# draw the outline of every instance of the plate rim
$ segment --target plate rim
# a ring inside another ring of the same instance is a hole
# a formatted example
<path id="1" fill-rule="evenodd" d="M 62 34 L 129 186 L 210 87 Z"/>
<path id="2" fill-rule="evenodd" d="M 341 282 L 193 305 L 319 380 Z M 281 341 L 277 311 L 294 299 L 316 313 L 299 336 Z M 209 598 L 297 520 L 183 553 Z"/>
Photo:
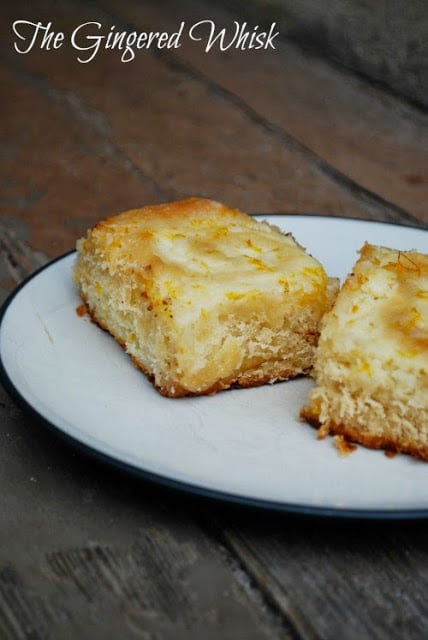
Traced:
<path id="1" fill-rule="evenodd" d="M 293 515 L 345 520 L 384 521 L 422 520 L 428 518 L 428 509 L 380 509 L 328 507 L 303 504 L 298 504 L 240 495 L 179 480 L 135 466 L 84 442 L 77 437 L 66 432 L 58 425 L 44 417 L 30 402 L 26 400 L 11 380 L 4 364 L 0 345 L 0 381 L 11 398 L 41 425 L 49 430 L 52 434 L 87 456 L 139 479 L 164 488 L 171 489 L 181 494 L 207 498 L 213 501 L 273 512 Z M 5 316 L 15 297 L 33 280 L 46 270 L 77 252 L 73 249 L 54 258 L 31 273 L 10 292 L 0 306 L 0 337 Z M 395 223 L 317 214 L 267 214 L 251 214 L 255 217 L 289 217 L 313 218 L 345 221 L 355 221 L 364 223 L 402 227 L 424 232 L 428 229 Z"/>

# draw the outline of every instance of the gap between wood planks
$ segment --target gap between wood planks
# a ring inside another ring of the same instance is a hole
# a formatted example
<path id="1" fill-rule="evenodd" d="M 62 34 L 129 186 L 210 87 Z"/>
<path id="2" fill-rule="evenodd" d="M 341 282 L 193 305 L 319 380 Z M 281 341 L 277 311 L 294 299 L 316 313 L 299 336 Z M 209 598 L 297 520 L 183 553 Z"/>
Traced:
<path id="1" fill-rule="evenodd" d="M 269 570 L 260 563 L 251 552 L 243 539 L 218 521 L 215 515 L 202 510 L 196 515 L 192 515 L 194 519 L 209 538 L 223 549 L 228 558 L 233 571 L 237 574 L 241 573 L 247 577 L 248 585 L 252 592 L 252 597 L 260 601 L 266 611 L 270 616 L 274 625 L 281 628 L 286 640 L 319 640 L 319 636 L 309 624 L 299 616 L 283 588 L 269 572 Z"/>
<path id="2" fill-rule="evenodd" d="M 260 113 L 238 94 L 230 90 L 183 58 L 179 54 L 167 49 L 155 49 L 149 48 L 146 53 L 160 60 L 169 68 L 201 84 L 244 114 L 252 123 L 283 144 L 289 151 L 307 161 L 314 166 L 337 185 L 341 187 L 355 198 L 369 217 L 388 222 L 425 227 L 426 223 L 413 214 L 387 199 L 365 187 L 332 165 L 321 156 L 288 132 L 285 128 L 274 122 Z M 112 21 L 119 29 L 127 31 L 134 31 L 139 28 L 136 22 L 128 22 L 104 7 L 102 0 L 90 0 L 90 4 L 107 20 Z"/>

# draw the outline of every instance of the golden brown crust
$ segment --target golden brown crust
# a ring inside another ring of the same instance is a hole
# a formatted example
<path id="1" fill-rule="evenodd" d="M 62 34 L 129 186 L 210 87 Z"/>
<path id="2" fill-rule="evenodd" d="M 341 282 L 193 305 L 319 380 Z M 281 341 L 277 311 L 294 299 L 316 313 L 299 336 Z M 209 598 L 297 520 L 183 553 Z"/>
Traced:
<path id="1" fill-rule="evenodd" d="M 296 372 L 286 371 L 281 373 L 277 378 L 273 379 L 271 375 L 267 375 L 263 377 L 258 376 L 241 378 L 230 380 L 231 379 L 220 380 L 210 387 L 204 390 L 203 395 L 212 395 L 220 391 L 236 388 L 247 388 L 261 386 L 267 384 L 271 384 L 295 378 L 306 374 L 300 371 Z M 157 385 L 154 378 L 141 362 L 137 361 L 135 357 L 131 356 L 131 360 L 136 367 L 143 372 L 154 387 L 161 395 L 174 398 L 197 396 L 202 394 L 195 392 L 189 392 L 186 388 L 176 385 L 173 392 L 170 387 L 164 387 Z"/>
<path id="2" fill-rule="evenodd" d="M 352 442 L 355 442 L 368 448 L 385 450 L 385 452 L 403 453 L 411 455 L 425 461 L 428 461 L 428 447 L 416 447 L 411 443 L 397 442 L 396 439 L 393 440 L 387 436 L 375 436 L 344 424 L 337 424 L 331 421 L 321 424 L 317 418 L 307 409 L 303 408 L 300 413 L 301 418 L 302 418 L 319 431 L 321 439 L 328 434 L 333 435 L 341 435 Z"/>

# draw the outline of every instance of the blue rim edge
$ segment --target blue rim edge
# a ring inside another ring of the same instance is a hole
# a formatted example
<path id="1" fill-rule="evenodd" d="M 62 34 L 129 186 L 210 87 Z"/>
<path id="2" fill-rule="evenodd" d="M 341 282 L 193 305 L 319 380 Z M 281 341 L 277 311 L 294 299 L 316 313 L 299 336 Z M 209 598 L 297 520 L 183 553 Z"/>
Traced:
<path id="1" fill-rule="evenodd" d="M 345 509 L 292 504 L 247 497 L 198 486 L 176 480 L 144 470 L 110 456 L 84 443 L 65 432 L 59 427 L 42 416 L 20 393 L 10 379 L 3 362 L 0 350 L 0 381 L 8 393 L 24 410 L 55 435 L 85 454 L 92 457 L 105 464 L 118 469 L 150 483 L 185 494 L 206 498 L 219 502 L 298 516 L 313 516 L 329 519 L 376 521 L 383 520 L 395 521 L 410 520 L 420 520 L 428 518 L 428 509 L 389 510 Z M 41 273 L 55 264 L 73 254 L 76 250 L 71 250 L 47 263 L 35 271 L 22 281 L 7 297 L 0 307 L 0 335 L 4 316 L 16 296 L 27 284 Z M 364 223 L 384 224 L 425 231 L 426 229 L 404 225 L 397 225 L 393 223 L 373 221 L 356 218 L 338 218 L 339 221 L 352 220 Z M 324 216 L 316 214 L 291 214 L 257 214 L 257 217 L 275 216 L 295 216 L 313 218 L 337 219 L 333 216 Z"/>

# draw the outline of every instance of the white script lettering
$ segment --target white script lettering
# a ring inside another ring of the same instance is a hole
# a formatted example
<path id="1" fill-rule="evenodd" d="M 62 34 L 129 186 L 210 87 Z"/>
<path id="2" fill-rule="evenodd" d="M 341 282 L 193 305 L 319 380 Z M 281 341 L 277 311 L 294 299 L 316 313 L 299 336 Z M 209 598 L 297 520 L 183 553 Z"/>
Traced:
<path id="1" fill-rule="evenodd" d="M 208 28 L 208 37 L 206 37 L 205 52 L 209 52 L 216 43 L 221 51 L 225 51 L 232 47 L 241 50 L 275 49 L 274 40 L 279 34 L 279 31 L 275 31 L 276 23 L 272 23 L 269 32 L 265 31 L 259 31 L 259 26 L 257 25 L 250 30 L 245 22 L 241 24 L 234 20 L 234 29 L 230 35 L 227 28 L 218 29 L 214 21 L 210 20 L 203 20 L 194 24 L 189 30 L 189 36 L 191 40 L 200 42 L 204 39 L 203 34 Z"/>
<path id="2" fill-rule="evenodd" d="M 17 52 L 23 54 L 29 53 L 39 38 L 39 48 L 49 50 L 52 48 L 57 49 L 62 46 L 64 39 L 64 33 L 51 31 L 52 23 L 50 22 L 46 25 L 44 25 L 40 22 L 33 22 L 25 20 L 18 20 L 13 23 L 13 31 L 17 37 L 27 43 L 26 48 L 20 48 L 16 42 L 14 43 L 14 47 Z M 22 27 L 30 27 L 29 33 L 30 37 L 27 38 L 22 32 Z"/>

